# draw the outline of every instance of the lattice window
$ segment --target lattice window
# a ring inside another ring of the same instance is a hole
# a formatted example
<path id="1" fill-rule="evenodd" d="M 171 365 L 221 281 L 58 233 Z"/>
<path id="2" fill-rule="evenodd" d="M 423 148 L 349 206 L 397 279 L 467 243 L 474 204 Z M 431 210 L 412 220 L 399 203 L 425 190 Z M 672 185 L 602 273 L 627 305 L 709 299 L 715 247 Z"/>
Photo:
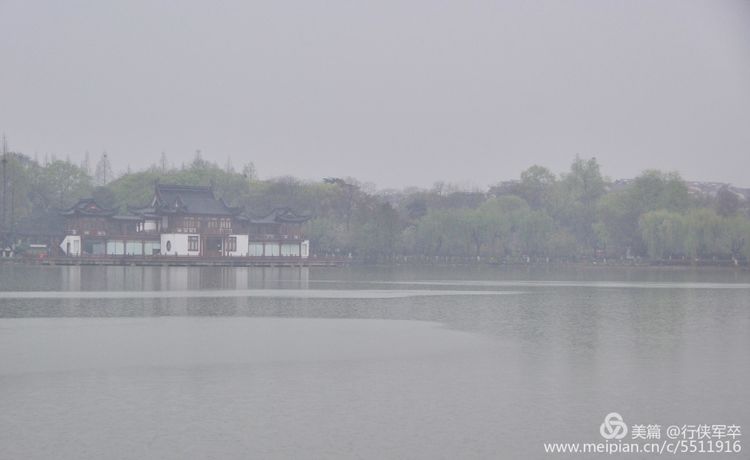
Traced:
<path id="1" fill-rule="evenodd" d="M 189 236 L 188 239 L 188 250 L 191 251 L 199 251 L 199 247 L 200 245 L 198 236 Z"/>

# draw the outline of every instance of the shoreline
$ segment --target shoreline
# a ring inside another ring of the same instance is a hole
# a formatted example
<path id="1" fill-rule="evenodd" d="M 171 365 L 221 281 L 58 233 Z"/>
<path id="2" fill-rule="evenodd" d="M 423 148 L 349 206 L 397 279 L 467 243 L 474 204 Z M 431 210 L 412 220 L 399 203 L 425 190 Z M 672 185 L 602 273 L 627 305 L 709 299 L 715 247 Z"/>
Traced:
<path id="1" fill-rule="evenodd" d="M 750 271 L 748 263 L 734 263 L 730 261 L 614 261 L 534 261 L 530 262 L 516 261 L 453 260 L 415 261 L 405 259 L 396 261 L 372 263 L 346 257 L 313 257 L 306 259 L 267 259 L 232 257 L 204 259 L 174 258 L 110 257 L 98 258 L 0 258 L 0 263 L 26 265 L 57 266 L 115 266 L 236 267 L 369 267 L 387 268 L 410 267 L 460 268 L 568 268 L 594 270 L 603 269 L 630 269 L 664 271 L 684 271 L 698 269 L 737 271 Z"/>

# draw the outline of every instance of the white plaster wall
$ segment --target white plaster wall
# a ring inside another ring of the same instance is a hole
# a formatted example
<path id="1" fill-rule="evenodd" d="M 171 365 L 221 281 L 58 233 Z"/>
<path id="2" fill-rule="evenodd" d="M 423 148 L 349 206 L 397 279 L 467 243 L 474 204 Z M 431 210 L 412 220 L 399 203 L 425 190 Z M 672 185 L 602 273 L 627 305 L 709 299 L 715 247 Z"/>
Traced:
<path id="1" fill-rule="evenodd" d="M 67 243 L 70 243 L 70 253 L 66 255 L 77 257 L 81 255 L 81 237 L 77 235 L 67 235 L 63 240 L 60 245 L 60 247 L 65 254 L 67 247 Z"/>
<path id="2" fill-rule="evenodd" d="M 172 234 L 161 234 L 161 254 L 166 255 L 189 256 L 198 256 L 201 251 L 188 251 L 188 236 L 198 236 L 200 235 L 180 234 L 170 233 Z M 167 248 L 167 242 L 171 242 L 171 249 Z"/>

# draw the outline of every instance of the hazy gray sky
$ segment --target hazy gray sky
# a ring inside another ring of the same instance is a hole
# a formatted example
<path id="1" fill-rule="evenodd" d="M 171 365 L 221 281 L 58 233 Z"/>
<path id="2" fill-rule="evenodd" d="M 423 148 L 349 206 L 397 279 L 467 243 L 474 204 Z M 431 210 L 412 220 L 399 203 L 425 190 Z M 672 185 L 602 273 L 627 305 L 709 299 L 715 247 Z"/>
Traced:
<path id="1" fill-rule="evenodd" d="M 173 163 L 189 162 L 200 148 L 204 157 L 223 164 L 229 155 L 236 166 L 252 160 L 263 177 L 291 174 L 299 177 L 352 176 L 386 187 L 410 185 L 426 186 L 438 180 L 485 185 L 514 177 L 534 162 L 562 172 L 576 154 L 598 157 L 609 177 L 630 177 L 647 168 L 678 170 L 688 179 L 726 181 L 750 187 L 750 1 L 387 1 L 208 2 L 182 1 L 0 1 L 0 130 L 7 134 L 11 149 L 42 157 L 47 153 L 79 161 L 87 149 L 95 160 L 106 148 L 117 170 L 139 168 L 156 161 L 163 150 Z"/>

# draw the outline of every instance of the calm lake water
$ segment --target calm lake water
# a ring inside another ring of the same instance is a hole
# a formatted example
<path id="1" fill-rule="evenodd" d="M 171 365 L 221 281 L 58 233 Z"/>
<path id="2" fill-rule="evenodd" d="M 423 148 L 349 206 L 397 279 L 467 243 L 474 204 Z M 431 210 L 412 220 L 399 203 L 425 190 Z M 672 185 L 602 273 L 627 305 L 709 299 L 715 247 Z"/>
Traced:
<path id="1" fill-rule="evenodd" d="M 750 436 L 750 273 L 725 271 L 594 269 L 565 270 L 441 269 L 307 269 L 237 268 L 42 267 L 0 264 L 0 459 L 152 458 L 156 459 L 259 458 L 568 458 L 544 453 L 544 442 L 602 442 L 599 427 L 607 413 L 620 412 L 628 425 L 738 424 Z M 750 446 L 743 445 L 743 453 L 721 458 L 747 458 Z"/>

